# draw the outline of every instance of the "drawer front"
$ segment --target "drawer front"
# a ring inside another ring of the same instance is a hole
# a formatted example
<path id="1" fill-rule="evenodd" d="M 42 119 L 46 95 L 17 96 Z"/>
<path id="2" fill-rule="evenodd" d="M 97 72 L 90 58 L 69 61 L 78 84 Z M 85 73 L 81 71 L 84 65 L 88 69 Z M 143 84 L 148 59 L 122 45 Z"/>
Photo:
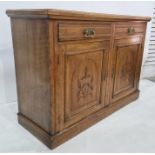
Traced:
<path id="1" fill-rule="evenodd" d="M 146 25 L 145 23 L 138 23 L 134 22 L 136 23 L 132 22 L 126 22 L 124 23 L 117 23 L 115 29 L 115 35 L 132 35 L 138 33 L 145 33 Z"/>
<path id="2" fill-rule="evenodd" d="M 58 29 L 59 33 L 59 41 L 70 41 L 75 40 L 88 39 L 99 38 L 110 39 L 111 31 L 111 26 L 110 24 L 96 23 L 80 23 L 75 22 L 73 23 L 59 23 Z"/>

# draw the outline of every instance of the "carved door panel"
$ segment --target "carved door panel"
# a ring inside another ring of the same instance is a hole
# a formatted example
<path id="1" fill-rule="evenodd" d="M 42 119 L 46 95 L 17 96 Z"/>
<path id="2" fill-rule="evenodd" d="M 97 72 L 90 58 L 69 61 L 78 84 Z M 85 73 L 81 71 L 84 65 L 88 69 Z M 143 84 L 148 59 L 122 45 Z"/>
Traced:
<path id="1" fill-rule="evenodd" d="M 113 57 L 113 65 L 112 74 L 113 82 L 112 86 L 111 101 L 109 102 L 114 102 L 120 99 L 137 90 L 137 78 L 139 78 L 138 67 L 141 65 L 137 64 L 142 62 L 140 61 L 138 61 L 138 56 L 139 58 L 142 53 L 142 49 L 141 46 L 142 38 L 140 37 L 131 37 L 131 38 L 115 40 L 114 46 Z"/>
<path id="2" fill-rule="evenodd" d="M 63 92 L 64 98 L 64 125 L 65 127 L 70 125 L 80 120 L 103 107 L 106 101 L 105 100 L 106 79 L 105 78 L 106 68 L 108 58 L 107 56 L 108 54 L 107 47 L 109 44 L 109 42 L 96 42 L 94 43 L 87 42 L 83 43 L 65 44 L 61 45 L 61 50 L 60 50 L 63 55 L 61 60 L 63 61 L 62 65 L 64 66 L 63 71 L 63 78 L 64 80 L 62 84 L 63 84 L 64 94 Z"/>

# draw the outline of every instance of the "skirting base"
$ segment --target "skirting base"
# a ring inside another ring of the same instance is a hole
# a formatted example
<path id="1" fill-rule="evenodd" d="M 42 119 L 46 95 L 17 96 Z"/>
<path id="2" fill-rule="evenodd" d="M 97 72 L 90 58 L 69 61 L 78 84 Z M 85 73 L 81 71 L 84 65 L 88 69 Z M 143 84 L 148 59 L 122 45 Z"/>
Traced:
<path id="1" fill-rule="evenodd" d="M 76 135 L 93 125 L 104 118 L 108 116 L 117 110 L 123 107 L 129 103 L 137 99 L 139 95 L 139 91 L 136 91 L 128 96 L 98 111 L 93 114 L 92 114 L 79 122 L 78 122 L 72 126 L 69 127 L 57 134 L 53 135 L 51 135 L 29 119 L 20 113 L 18 113 L 18 119 L 19 123 L 29 131 L 35 136 L 39 139 L 51 149 L 52 149 L 58 146 Z"/>

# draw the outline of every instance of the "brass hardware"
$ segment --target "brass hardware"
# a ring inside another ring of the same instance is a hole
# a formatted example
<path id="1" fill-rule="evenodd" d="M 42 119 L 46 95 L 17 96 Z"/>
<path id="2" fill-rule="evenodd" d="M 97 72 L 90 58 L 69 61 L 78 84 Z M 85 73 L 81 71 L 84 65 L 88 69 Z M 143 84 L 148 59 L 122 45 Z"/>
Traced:
<path id="1" fill-rule="evenodd" d="M 94 37 L 95 33 L 95 30 L 93 29 L 88 29 L 90 28 L 86 29 L 83 31 L 84 36 L 88 38 L 89 37 Z"/>
<path id="2" fill-rule="evenodd" d="M 129 27 L 128 29 L 128 33 L 134 33 L 135 31 L 134 27 Z"/>

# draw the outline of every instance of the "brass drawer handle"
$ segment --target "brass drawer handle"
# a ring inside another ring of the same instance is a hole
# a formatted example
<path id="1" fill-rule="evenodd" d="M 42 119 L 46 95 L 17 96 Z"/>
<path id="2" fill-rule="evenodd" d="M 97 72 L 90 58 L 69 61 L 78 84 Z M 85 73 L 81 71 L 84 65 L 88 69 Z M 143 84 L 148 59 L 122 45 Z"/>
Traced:
<path id="1" fill-rule="evenodd" d="M 128 29 L 128 33 L 134 33 L 135 31 L 134 27 L 129 27 Z"/>
<path id="2" fill-rule="evenodd" d="M 86 29 L 83 31 L 84 37 L 89 38 L 90 37 L 94 37 L 95 33 L 95 30 L 93 29 Z"/>

